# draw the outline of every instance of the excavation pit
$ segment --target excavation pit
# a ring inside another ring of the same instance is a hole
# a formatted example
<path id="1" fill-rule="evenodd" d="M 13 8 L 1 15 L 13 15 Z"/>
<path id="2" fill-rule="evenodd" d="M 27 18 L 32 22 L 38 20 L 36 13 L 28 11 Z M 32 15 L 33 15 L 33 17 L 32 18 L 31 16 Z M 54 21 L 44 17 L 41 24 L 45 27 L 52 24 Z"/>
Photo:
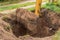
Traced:
<path id="1" fill-rule="evenodd" d="M 8 23 L 11 27 L 10 29 L 12 30 L 13 35 L 14 35 L 18 38 L 20 36 L 22 36 L 29 35 L 33 37 L 37 37 L 41 38 L 48 37 L 54 35 L 59 28 L 60 26 L 60 15 L 59 17 L 60 14 L 58 14 L 51 10 L 47 9 L 41 9 L 41 14 L 43 15 L 38 17 L 33 13 L 35 12 L 31 12 L 25 9 L 17 9 L 14 13 L 8 14 L 5 16 L 1 18 L 4 22 Z"/>

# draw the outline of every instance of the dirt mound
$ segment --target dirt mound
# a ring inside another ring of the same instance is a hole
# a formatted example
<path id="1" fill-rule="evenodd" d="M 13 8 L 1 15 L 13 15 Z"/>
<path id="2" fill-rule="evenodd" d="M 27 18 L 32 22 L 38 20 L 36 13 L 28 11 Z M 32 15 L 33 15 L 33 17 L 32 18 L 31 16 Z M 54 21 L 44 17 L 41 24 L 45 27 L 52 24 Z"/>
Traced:
<path id="1" fill-rule="evenodd" d="M 6 15 L 4 14 L 0 13 L 0 17 Z"/>
<path id="2" fill-rule="evenodd" d="M 60 19 L 58 15 L 54 12 L 50 10 L 44 9 L 41 10 L 42 16 L 38 18 L 35 14 L 34 16 L 34 13 L 31 12 L 24 9 L 16 9 L 18 10 L 14 13 L 9 15 L 7 19 L 9 20 L 5 20 L 9 22 L 7 23 L 9 23 L 14 27 L 12 29 L 14 34 L 17 36 L 26 34 L 34 35 L 38 35 L 42 37 L 44 36 L 48 36 L 54 34 L 56 30 L 57 30 L 60 25 L 59 20 L 60 22 Z M 21 29 L 21 30 L 20 31 L 20 29 Z M 25 34 L 23 34 L 23 33 L 24 33 Z M 19 35 L 17 35 L 17 34 L 18 34 Z"/>
<path id="3" fill-rule="evenodd" d="M 38 38 L 42 37 L 46 37 L 54 35 L 56 31 L 57 31 L 60 26 L 60 15 L 59 17 L 60 14 L 58 14 L 52 11 L 47 9 L 43 9 L 41 10 L 42 16 L 38 17 L 33 13 L 24 9 L 17 9 L 16 12 L 9 14 L 1 18 L 2 19 L 0 20 L 4 20 L 3 21 L 3 23 L 1 23 L 2 21 L 1 22 L 0 23 L 0 25 L 2 28 L 1 24 L 3 24 L 4 22 L 4 24 L 3 28 L 5 28 L 4 30 L 10 33 L 11 33 L 10 35 L 8 34 L 10 37 L 12 33 L 13 35 L 11 38 L 13 38 L 13 40 L 15 39 L 16 40 L 15 38 L 16 37 L 16 38 L 21 36 L 28 35 L 32 36 L 33 37 L 40 37 Z M 11 25 L 9 27 L 5 24 Z M 7 36 L 8 39 L 7 40 L 9 39 L 7 35 L 7 34 L 3 33 Z M 7 31 L 5 27 L 7 26 L 7 30 L 8 29 Z M 4 38 L 5 38 L 4 34 L 3 37 Z M 9 31 L 8 30 L 11 30 L 11 32 Z M 9 29 L 9 28 L 10 28 L 11 29 Z M 14 36 L 15 34 L 15 37 Z M 20 40 L 20 39 L 19 38 L 19 40 Z"/>
<path id="4" fill-rule="evenodd" d="M 6 31 L 0 26 L 0 40 L 16 40 L 18 39 L 14 36 L 12 36 L 14 35 Z"/>
<path id="5" fill-rule="evenodd" d="M 0 16 L 0 40 L 17 40 L 17 39 L 12 33 L 11 34 L 9 29 L 11 28 L 7 29 L 9 28 L 7 27 L 8 25 L 8 23 L 4 22 L 1 18 Z M 1 14 L 1 16 L 2 16 L 2 15 Z"/>
<path id="6" fill-rule="evenodd" d="M 34 29 L 32 28 L 32 29 L 28 27 L 30 26 L 29 25 L 32 27 L 34 26 L 34 24 L 32 26 L 31 22 L 34 23 L 32 21 L 36 22 L 35 21 L 37 17 L 36 15 L 35 15 L 31 12 L 24 9 L 17 9 L 17 11 L 16 12 L 12 14 L 8 14 L 6 18 L 2 18 L 5 19 L 6 22 L 10 23 L 11 26 L 13 26 L 12 31 L 13 29 L 13 33 L 17 36 L 21 35 L 19 36 L 21 36 L 25 34 L 27 34 L 27 30 L 33 31 L 32 30 Z M 26 24 L 27 24 L 27 25 L 26 26 Z"/>

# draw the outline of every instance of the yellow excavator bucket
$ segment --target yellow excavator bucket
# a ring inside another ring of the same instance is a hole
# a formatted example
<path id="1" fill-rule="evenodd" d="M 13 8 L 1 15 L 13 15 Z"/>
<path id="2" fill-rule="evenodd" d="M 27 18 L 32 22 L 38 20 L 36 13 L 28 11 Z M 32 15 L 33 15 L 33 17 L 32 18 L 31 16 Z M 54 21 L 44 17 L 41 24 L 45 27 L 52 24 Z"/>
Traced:
<path id="1" fill-rule="evenodd" d="M 36 5 L 35 14 L 38 16 L 42 14 L 40 12 L 42 0 L 36 0 Z"/>

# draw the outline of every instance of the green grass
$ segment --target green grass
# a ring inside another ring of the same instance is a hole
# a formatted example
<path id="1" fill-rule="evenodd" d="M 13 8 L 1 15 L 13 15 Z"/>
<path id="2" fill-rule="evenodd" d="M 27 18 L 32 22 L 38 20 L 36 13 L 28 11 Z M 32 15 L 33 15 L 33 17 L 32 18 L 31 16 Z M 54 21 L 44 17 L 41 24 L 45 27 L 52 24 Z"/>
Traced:
<path id="1" fill-rule="evenodd" d="M 45 5 L 44 4 L 43 8 L 49 9 L 54 11 L 58 13 L 60 13 L 60 7 L 59 7 L 55 5 L 50 3 Z"/>
<path id="2" fill-rule="evenodd" d="M 58 0 L 57 4 L 60 5 L 60 0 Z"/>
<path id="3" fill-rule="evenodd" d="M 24 0 L 8 0 L 2 1 L 0 0 L 0 6 L 8 5 L 11 4 L 18 3 Z"/>
<path id="4" fill-rule="evenodd" d="M 53 40 L 60 40 L 60 30 L 58 30 L 56 34 L 53 36 Z"/>
<path id="5" fill-rule="evenodd" d="M 41 8 L 44 8 L 49 9 L 58 13 L 60 13 L 60 7 L 57 6 L 53 4 L 49 3 L 48 3 L 44 5 L 43 4 Z M 32 8 L 28 8 L 28 10 L 32 11 L 36 9 L 33 7 Z"/>
<path id="6" fill-rule="evenodd" d="M 31 11 L 35 10 L 35 7 L 31 7 L 33 8 L 28 8 L 27 10 Z"/>
<path id="7" fill-rule="evenodd" d="M 23 7 L 35 4 L 35 2 L 28 2 L 24 4 L 19 4 L 8 6 L 4 7 L 0 7 L 0 11 L 9 10 L 17 8 Z"/>

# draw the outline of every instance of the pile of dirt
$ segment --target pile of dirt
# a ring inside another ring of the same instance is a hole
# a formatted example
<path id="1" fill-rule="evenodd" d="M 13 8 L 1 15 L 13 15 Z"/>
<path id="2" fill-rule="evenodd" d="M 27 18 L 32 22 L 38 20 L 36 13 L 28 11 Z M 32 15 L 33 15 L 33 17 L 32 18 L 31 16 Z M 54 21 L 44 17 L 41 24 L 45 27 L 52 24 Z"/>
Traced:
<path id="1" fill-rule="evenodd" d="M 1 14 L 0 18 L 0 40 L 17 40 L 17 38 L 11 33 L 9 29 L 11 28 L 8 29 L 8 23 L 7 23 L 1 19 L 1 17 L 4 15 L 0 13 Z"/>
<path id="2" fill-rule="evenodd" d="M 17 38 L 12 34 L 6 31 L 0 26 L 0 40 L 17 40 Z"/>
<path id="3" fill-rule="evenodd" d="M 6 15 L 4 14 L 0 13 L 0 17 Z"/>
<path id="4" fill-rule="evenodd" d="M 9 36 L 11 36 L 11 38 L 14 38 L 13 40 L 15 39 L 16 40 L 15 38 L 15 36 L 16 38 L 19 38 L 20 36 L 29 35 L 33 37 L 39 37 L 39 38 L 42 37 L 43 38 L 43 37 L 48 37 L 48 36 L 51 36 L 55 34 L 59 27 L 60 27 L 60 16 L 59 16 L 60 14 L 58 14 L 50 10 L 47 9 L 41 9 L 41 14 L 42 14 L 42 16 L 38 17 L 33 13 L 27 10 L 24 9 L 18 9 L 14 12 L 13 13 L 6 15 L 5 16 L 0 18 L 2 21 L 0 21 L 1 22 L 3 21 L 3 23 L 0 23 L 0 25 L 2 27 L 2 25 L 1 24 L 4 24 L 3 28 L 6 32 L 12 33 L 10 34 Z M 10 25 L 10 27 L 7 26 L 6 24 Z M 8 30 L 7 31 L 5 27 L 7 26 L 7 28 Z M 4 34 L 2 38 L 5 38 Z M 11 34 L 13 34 L 14 36 L 11 36 Z M 7 34 L 4 33 L 7 36 Z M 10 31 L 8 31 L 9 29 Z M 1 35 L 2 33 L 0 33 Z M 7 39 L 8 40 L 9 38 Z M 6 26 L 5 26 L 6 25 Z M 4 29 L 5 28 L 5 29 Z M 19 40 L 20 40 L 20 39 Z"/>

